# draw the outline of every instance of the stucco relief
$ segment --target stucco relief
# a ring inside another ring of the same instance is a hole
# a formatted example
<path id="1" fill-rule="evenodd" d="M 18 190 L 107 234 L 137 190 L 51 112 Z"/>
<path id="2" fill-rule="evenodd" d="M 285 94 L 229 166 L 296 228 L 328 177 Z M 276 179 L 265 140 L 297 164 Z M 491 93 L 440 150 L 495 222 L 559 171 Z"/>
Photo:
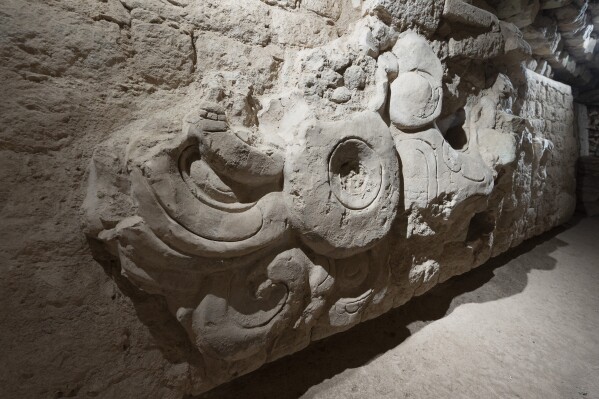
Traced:
<path id="1" fill-rule="evenodd" d="M 248 94 L 257 111 L 244 121 L 232 117 L 221 95 L 207 94 L 182 121 L 182 129 L 164 131 L 134 130 L 126 140 L 114 137 L 99 147 L 91 163 L 88 196 L 84 207 L 87 236 L 110 258 L 117 260 L 124 277 L 140 290 L 164 298 L 168 312 L 175 318 L 200 356 L 195 365 L 203 372 L 203 390 L 307 346 L 309 342 L 347 329 L 360 322 L 378 316 L 445 279 L 480 264 L 491 256 L 495 228 L 505 211 L 523 201 L 511 192 L 519 162 L 535 171 L 527 178 L 542 181 L 553 145 L 550 140 L 536 136 L 512 110 L 517 91 L 508 77 L 499 73 L 488 89 L 470 97 L 462 108 L 443 116 L 444 66 L 429 40 L 414 31 L 396 32 L 374 17 L 365 17 L 352 33 L 322 47 L 301 51 L 294 59 L 286 60 L 280 95 L 261 98 Z M 500 200 L 505 208 L 494 206 Z"/>

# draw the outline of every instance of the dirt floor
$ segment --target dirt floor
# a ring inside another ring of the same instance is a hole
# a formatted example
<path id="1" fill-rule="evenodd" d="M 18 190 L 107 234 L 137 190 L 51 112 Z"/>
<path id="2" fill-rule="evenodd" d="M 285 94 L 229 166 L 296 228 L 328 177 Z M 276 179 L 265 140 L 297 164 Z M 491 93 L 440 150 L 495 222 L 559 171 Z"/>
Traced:
<path id="1" fill-rule="evenodd" d="M 464 275 L 452 279 L 395 311 L 343 333 L 313 344 L 308 349 L 270 364 L 255 372 L 205 394 L 202 398 L 492 398 L 599 398 L 599 217 L 591 218 L 575 218 L 567 225 L 540 236 Z"/>

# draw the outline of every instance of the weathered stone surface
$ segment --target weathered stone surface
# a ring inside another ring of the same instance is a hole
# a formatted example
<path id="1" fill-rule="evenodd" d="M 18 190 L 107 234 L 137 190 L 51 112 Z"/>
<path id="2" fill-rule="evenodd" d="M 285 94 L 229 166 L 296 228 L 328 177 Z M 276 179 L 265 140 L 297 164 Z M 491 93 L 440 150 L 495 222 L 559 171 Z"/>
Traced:
<path id="1" fill-rule="evenodd" d="M 437 28 L 443 8 L 444 0 L 408 0 L 404 1 L 384 0 L 366 0 L 362 3 L 364 12 L 377 16 L 387 23 L 397 25 L 401 31 L 412 28 L 418 28 L 428 35 L 432 34 Z"/>
<path id="2" fill-rule="evenodd" d="M 598 157 L 599 155 L 599 106 L 595 105 L 593 106 L 589 106 L 587 114 L 588 118 L 587 124 L 588 130 L 588 142 L 587 144 L 588 154 L 584 153 L 580 155 L 584 156 L 587 155 Z"/>
<path id="3" fill-rule="evenodd" d="M 598 70 L 596 55 L 597 34 L 599 25 L 595 22 L 599 13 L 599 9 L 596 2 L 583 1 L 565 2 L 541 2 L 542 11 L 538 13 L 536 19 L 530 24 L 523 28 L 524 37 L 531 44 L 534 55 L 550 64 L 551 70 L 547 76 L 557 73 L 560 79 L 581 87 L 586 91 L 596 85 L 598 80 L 595 76 Z"/>
<path id="4" fill-rule="evenodd" d="M 446 0 L 443 11 L 443 16 L 444 18 L 453 22 L 457 22 L 481 28 L 491 28 L 493 25 L 498 23 L 498 18 L 492 13 L 460 0 Z"/>
<path id="5" fill-rule="evenodd" d="M 504 1 L 492 1 L 490 2 L 496 6 L 497 16 L 501 19 L 514 24 L 520 28 L 530 25 L 535 19 L 541 7 L 539 0 L 508 0 Z"/>
<path id="6" fill-rule="evenodd" d="M 574 209 L 574 163 L 577 155 L 571 87 L 548 78 L 554 69 L 584 76 L 575 47 L 589 48 L 588 16 L 582 25 L 553 14 L 554 2 L 540 2 L 549 23 L 534 23 L 521 30 L 507 20 L 536 13 L 534 2 L 389 1 L 191 0 L 35 1 L 6 1 L 2 4 L 0 49 L 5 95 L 1 117 L 2 264 L 1 297 L 7 329 L 0 337 L 5 356 L 0 375 L 2 395 L 18 397 L 174 397 L 197 394 L 400 305 L 454 275 L 468 271 L 525 239 L 565 221 Z M 576 34 L 560 39 L 571 26 Z"/>
<path id="7" fill-rule="evenodd" d="M 581 156 L 578 162 L 577 185 L 578 207 L 581 211 L 589 215 L 599 215 L 599 157 L 595 156 Z"/>
<path id="8" fill-rule="evenodd" d="M 465 106 L 442 120 L 444 66 L 428 40 L 411 29 L 386 39 L 384 22 L 370 16 L 333 43 L 300 52 L 284 61 L 284 84 L 267 97 L 246 93 L 239 113 L 222 96 L 191 106 L 181 129 L 163 129 L 153 123 L 124 135 L 120 131 L 98 148 L 92 162 L 85 211 L 86 235 L 106 252 L 102 259 L 115 259 L 125 277 L 142 291 L 165 298 L 165 309 L 186 333 L 199 358 L 185 360 L 200 376 L 190 381 L 193 390 L 202 391 L 339 331 L 380 314 L 458 273 L 462 273 L 533 235 L 566 220 L 574 209 L 573 167 L 576 143 L 572 128 L 572 99 L 569 88 L 527 71 L 521 78 L 520 91 L 506 74 L 497 74 L 491 84 L 465 96 Z M 449 56 L 477 60 L 494 58 L 507 52 L 499 22 L 491 17 L 474 25 L 487 31 L 458 46 L 449 39 Z M 517 48 L 517 30 L 513 27 L 509 52 Z"/>

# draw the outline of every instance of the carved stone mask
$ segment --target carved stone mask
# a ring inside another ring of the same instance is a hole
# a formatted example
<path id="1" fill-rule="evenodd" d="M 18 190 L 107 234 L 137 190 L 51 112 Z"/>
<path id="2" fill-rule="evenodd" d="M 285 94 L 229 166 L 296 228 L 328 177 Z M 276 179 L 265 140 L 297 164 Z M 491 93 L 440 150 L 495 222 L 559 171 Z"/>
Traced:
<path id="1" fill-rule="evenodd" d="M 511 114 L 513 88 L 507 77 L 500 77 L 495 87 L 473 99 L 449 123 L 464 123 L 465 146 L 454 148 L 437 124 L 443 109 L 443 65 L 425 38 L 413 32 L 388 33 L 388 41 L 373 48 L 359 35 L 344 36 L 341 43 L 300 53 L 296 76 L 291 72 L 282 94 L 261 99 L 260 112 L 235 125 L 225 101 L 203 101 L 184 117 L 182 129 L 139 129 L 125 138 L 116 135 L 98 148 L 91 163 L 88 196 L 84 206 L 86 233 L 97 251 L 96 259 L 115 265 L 136 289 L 162 298 L 167 316 L 174 320 L 193 350 L 182 359 L 204 371 L 203 390 L 306 346 L 309 342 L 343 330 L 401 304 L 399 297 L 422 293 L 441 279 L 441 263 L 467 258 L 469 265 L 489 256 L 497 211 L 487 206 L 498 176 L 513 171 L 524 123 Z M 542 176 L 552 144 L 538 139 L 530 146 L 538 176 Z M 440 240 L 437 252 L 429 250 L 428 240 Z M 359 26 L 356 31 L 369 34 L 371 27 Z M 317 72 L 310 76 L 303 68 L 313 67 Z M 477 109 L 477 103 L 492 105 Z M 508 117 L 495 118 L 499 111 Z"/>

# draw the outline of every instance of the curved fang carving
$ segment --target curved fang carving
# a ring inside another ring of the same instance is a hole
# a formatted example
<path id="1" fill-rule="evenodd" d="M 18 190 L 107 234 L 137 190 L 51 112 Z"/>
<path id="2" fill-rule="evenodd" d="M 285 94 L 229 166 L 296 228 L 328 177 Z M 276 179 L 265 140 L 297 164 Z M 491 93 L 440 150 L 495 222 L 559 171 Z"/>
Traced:
<path id="1" fill-rule="evenodd" d="M 193 145 L 186 148 L 182 153 L 179 159 L 179 170 L 183 179 L 193 194 L 201 201 L 215 208 L 230 211 L 242 211 L 251 208 L 256 202 L 245 203 L 241 203 L 236 193 L 215 172 L 205 160 L 201 158 L 198 147 Z"/>
<path id="2" fill-rule="evenodd" d="M 270 262 L 240 271 L 234 274 L 219 275 L 211 281 L 211 289 L 193 313 L 192 327 L 196 335 L 196 342 L 203 352 L 211 355 L 216 358 L 232 361 L 242 359 L 264 350 L 271 334 L 275 334 L 290 324 L 295 316 L 304 305 L 305 293 L 309 291 L 309 271 L 311 262 L 300 249 L 292 249 L 278 255 Z"/>

